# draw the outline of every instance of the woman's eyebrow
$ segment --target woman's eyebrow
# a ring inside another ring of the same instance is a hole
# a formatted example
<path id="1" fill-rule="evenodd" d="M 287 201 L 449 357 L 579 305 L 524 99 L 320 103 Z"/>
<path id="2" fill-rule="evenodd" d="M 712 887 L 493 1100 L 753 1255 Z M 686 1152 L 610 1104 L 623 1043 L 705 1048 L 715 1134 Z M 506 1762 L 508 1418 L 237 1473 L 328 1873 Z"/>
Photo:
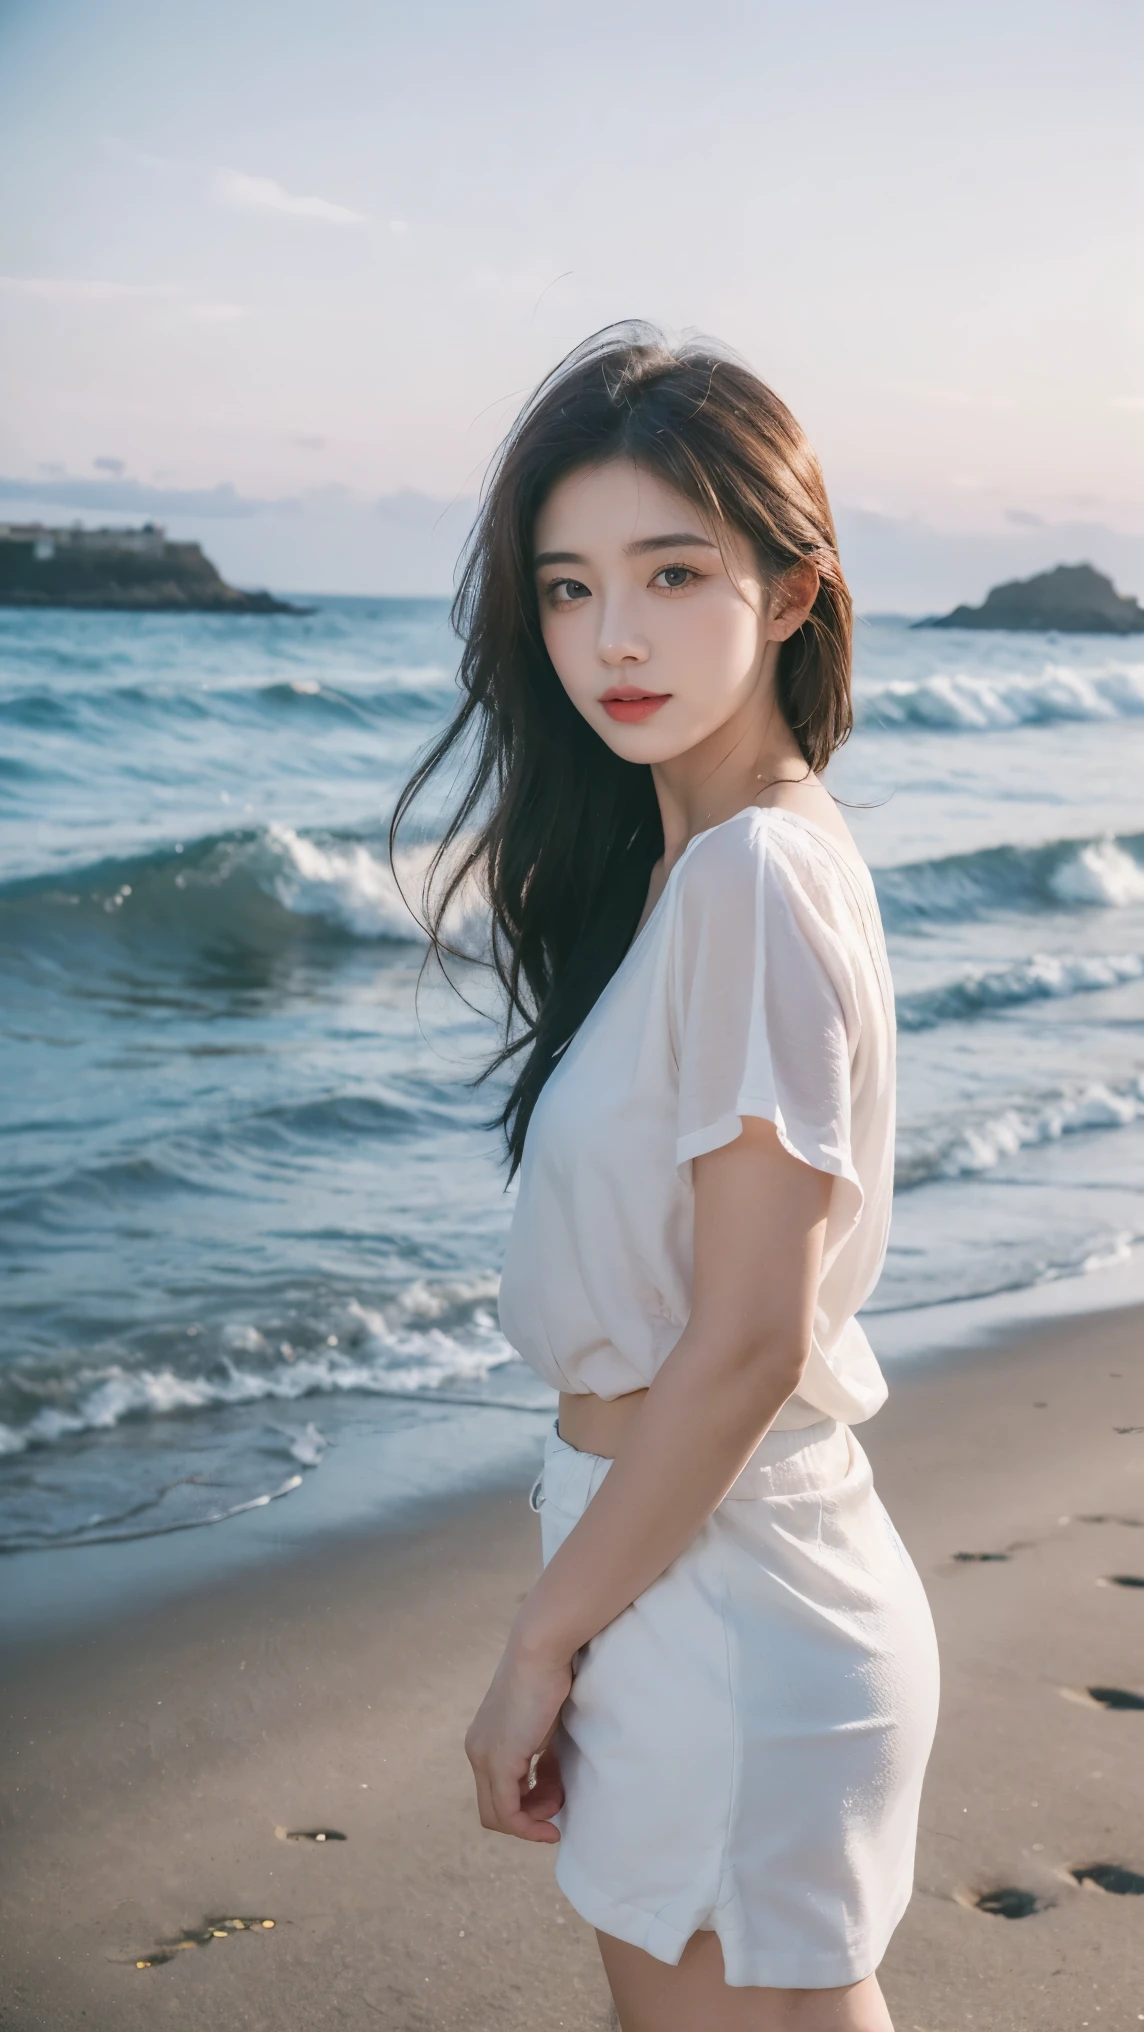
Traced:
<path id="1" fill-rule="evenodd" d="M 630 556 L 639 556 L 662 548 L 701 547 L 714 549 L 718 548 L 712 540 L 693 532 L 679 532 L 653 536 L 633 542 L 625 547 L 626 554 Z"/>
<path id="2" fill-rule="evenodd" d="M 679 532 L 653 536 L 635 541 L 625 546 L 625 555 L 640 556 L 657 550 L 690 547 L 718 548 L 713 541 L 693 532 Z M 588 561 L 582 554 L 556 550 L 539 553 L 535 560 L 535 570 L 558 564 L 581 565 Z"/>

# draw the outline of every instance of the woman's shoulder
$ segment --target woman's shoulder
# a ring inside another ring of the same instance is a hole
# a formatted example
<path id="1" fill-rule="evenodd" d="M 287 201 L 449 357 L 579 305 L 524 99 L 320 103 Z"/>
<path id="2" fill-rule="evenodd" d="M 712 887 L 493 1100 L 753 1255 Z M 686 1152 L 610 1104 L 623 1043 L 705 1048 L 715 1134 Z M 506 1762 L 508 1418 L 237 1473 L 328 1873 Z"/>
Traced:
<path id="1" fill-rule="evenodd" d="M 893 997 L 877 898 L 872 878 L 857 854 L 802 814 L 777 806 L 751 807 L 695 838 L 682 865 L 676 918 L 682 967 L 688 975 L 704 953 L 731 973 L 751 949 L 767 948 L 785 978 L 792 980 L 805 970 L 823 969 L 849 1006 L 866 997 L 859 981 L 890 1011 Z"/>
<path id="2" fill-rule="evenodd" d="M 870 883 L 869 872 L 846 832 L 834 832 L 802 812 L 775 805 L 753 805 L 695 837 L 680 866 L 680 888 L 698 903 L 757 894 L 761 883 L 784 892 L 799 891 L 811 902 L 841 901 L 848 887 Z"/>

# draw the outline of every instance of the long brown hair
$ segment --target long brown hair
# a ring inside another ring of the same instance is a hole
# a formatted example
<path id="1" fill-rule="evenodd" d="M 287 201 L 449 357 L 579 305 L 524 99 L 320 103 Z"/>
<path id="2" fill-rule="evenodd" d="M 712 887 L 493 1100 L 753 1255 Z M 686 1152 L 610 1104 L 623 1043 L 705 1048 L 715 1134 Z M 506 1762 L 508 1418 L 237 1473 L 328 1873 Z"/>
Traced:
<path id="1" fill-rule="evenodd" d="M 425 883 L 425 926 L 439 958 L 451 954 L 443 920 L 462 885 L 476 875 L 492 907 L 491 963 L 508 999 L 505 1041 L 487 1071 L 525 1055 L 500 1117 L 515 1171 L 535 1103 L 552 1068 L 621 961 L 639 918 L 663 837 L 650 769 L 618 758 L 571 705 L 542 639 L 533 561 L 536 516 L 553 486 L 572 470 L 625 457 L 674 486 L 713 525 L 738 531 L 752 543 L 769 578 L 808 558 L 819 570 L 819 592 L 805 625 L 780 648 L 778 702 L 811 771 L 820 772 L 850 731 L 851 600 L 838 559 L 834 527 L 818 459 L 788 408 L 752 371 L 705 340 L 673 347 L 650 325 L 608 327 L 575 349 L 540 385 L 519 415 L 495 462 L 464 562 L 452 618 L 461 640 L 460 703 L 448 727 L 421 759 L 397 802 L 390 834 L 391 858 L 414 803 L 444 764 L 461 765 L 462 781 Z"/>

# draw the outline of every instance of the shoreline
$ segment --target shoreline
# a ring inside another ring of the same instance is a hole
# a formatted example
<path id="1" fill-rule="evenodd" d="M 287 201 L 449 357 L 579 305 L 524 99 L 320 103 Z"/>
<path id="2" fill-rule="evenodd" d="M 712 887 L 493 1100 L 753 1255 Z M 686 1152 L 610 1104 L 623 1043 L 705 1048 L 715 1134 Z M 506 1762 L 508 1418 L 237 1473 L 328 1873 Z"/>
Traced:
<path id="1" fill-rule="evenodd" d="M 556 1396 L 523 1368 L 508 1402 L 497 1402 L 509 1371 L 497 1371 L 487 1400 L 406 1395 L 300 1398 L 295 1408 L 320 1422 L 327 1448 L 318 1465 L 219 1521 L 130 1536 L 10 1550 L 0 1555 L 0 1649 L 62 1638 L 110 1617 L 150 1612 L 168 1600 L 227 1582 L 230 1577 L 304 1555 L 311 1542 L 399 1537 L 445 1523 L 486 1498 L 506 1493 L 539 1473 L 545 1430 L 555 1413 Z M 1018 1344 L 1144 1304 L 1144 1250 L 1100 1272 L 987 1296 L 862 1315 L 889 1384 L 890 1403 L 918 1380 L 993 1362 Z M 881 1412 L 859 1435 L 876 1428 Z"/>
<path id="2" fill-rule="evenodd" d="M 19 2032 L 142 2032 L 167 2019 L 198 2032 L 333 2020 L 397 2032 L 514 2032 L 538 2025 L 602 2032 L 611 2022 L 590 1934 L 556 1892 L 546 1851 L 481 1835 L 460 1745 L 517 1603 L 538 1568 L 538 1535 L 525 1501 L 530 1445 L 516 1439 L 503 1456 L 499 1489 L 457 1477 L 448 1515 L 429 1506 L 396 1529 L 379 1508 L 365 1527 L 286 1531 L 273 1551 L 92 1620 L 26 1631 L 4 1660 L 8 1926 L 0 1950 L 0 2023 Z M 898 2032 L 945 2032 L 970 2021 L 978 2032 L 1060 2032 L 1134 2025 L 1144 1982 L 1144 1910 L 1134 1897 L 1102 1894 L 1067 1874 L 1105 1864 L 1144 1874 L 1144 1713 L 1107 1709 L 1084 1695 L 1090 1684 L 1144 1694 L 1143 1589 L 1097 1583 L 1144 1572 L 1144 1307 L 1055 1320 L 947 1361 L 894 1366 L 889 1404 L 858 1433 L 933 1602 L 943 1653 L 943 1711 L 923 1808 L 916 1896 L 882 1970 Z M 211 1919 L 232 1915 L 276 1920 L 258 1940 L 222 1935 L 142 1971 L 134 1964 Z M 973 1898 L 1010 1888 L 1033 1905 L 1018 1923 L 974 1909 Z"/>

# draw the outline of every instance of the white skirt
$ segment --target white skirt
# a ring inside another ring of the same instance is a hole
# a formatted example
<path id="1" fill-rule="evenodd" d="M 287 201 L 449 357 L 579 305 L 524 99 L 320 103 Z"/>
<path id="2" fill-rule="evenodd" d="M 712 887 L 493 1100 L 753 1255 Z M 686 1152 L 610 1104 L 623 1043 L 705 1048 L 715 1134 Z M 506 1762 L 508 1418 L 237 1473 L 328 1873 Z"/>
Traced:
<path id="1" fill-rule="evenodd" d="M 874 1489 L 868 1459 L 847 1427 L 832 1422 L 769 1434 L 691 1546 L 647 1591 L 579 1653 L 557 1745 L 565 1793 L 555 1871 L 562 1890 L 587 1923 L 674 1966 L 697 1929 L 718 1934 L 729 1985 L 816 1989 L 853 1983 L 874 1972 L 911 1895 L 920 1789 L 936 1723 L 938 1664 L 931 1614 L 919 1577 Z M 546 1563 L 582 1514 L 612 1463 L 569 1447 L 552 1428 L 537 1493 Z"/>

